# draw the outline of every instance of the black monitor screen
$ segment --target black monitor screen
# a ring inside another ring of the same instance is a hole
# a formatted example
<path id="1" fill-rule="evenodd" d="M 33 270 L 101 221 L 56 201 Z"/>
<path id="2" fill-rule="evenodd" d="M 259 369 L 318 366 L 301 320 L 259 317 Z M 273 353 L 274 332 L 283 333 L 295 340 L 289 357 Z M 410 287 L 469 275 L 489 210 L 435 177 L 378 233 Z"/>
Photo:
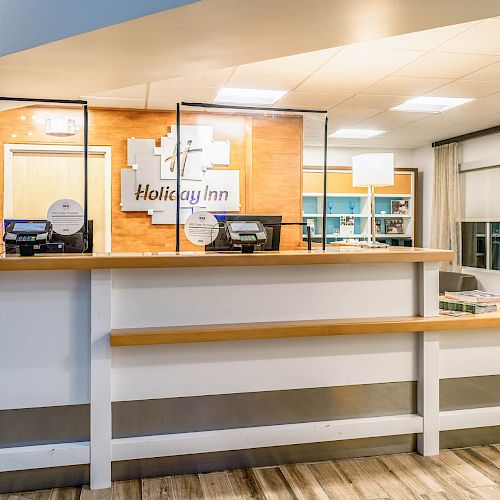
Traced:
<path id="1" fill-rule="evenodd" d="M 46 223 L 44 222 L 18 222 L 14 224 L 14 226 L 13 231 L 18 232 L 45 232 L 46 228 Z"/>
<path id="2" fill-rule="evenodd" d="M 257 223 L 253 222 L 232 222 L 230 223 L 231 231 L 238 232 L 242 232 L 249 231 L 253 232 L 255 231 L 259 231 L 259 227 Z"/>

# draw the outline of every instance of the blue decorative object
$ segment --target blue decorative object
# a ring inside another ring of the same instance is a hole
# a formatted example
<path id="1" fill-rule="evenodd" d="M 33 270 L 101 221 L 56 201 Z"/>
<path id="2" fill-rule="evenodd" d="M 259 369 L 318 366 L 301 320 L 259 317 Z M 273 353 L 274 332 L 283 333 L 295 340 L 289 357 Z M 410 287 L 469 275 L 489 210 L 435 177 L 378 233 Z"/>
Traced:
<path id="1" fill-rule="evenodd" d="M 328 206 L 329 212 L 329 214 L 332 214 L 333 204 L 333 202 L 329 202 Z"/>
<path id="2" fill-rule="evenodd" d="M 354 214 L 355 203 L 352 200 L 350 204 L 351 214 Z"/>

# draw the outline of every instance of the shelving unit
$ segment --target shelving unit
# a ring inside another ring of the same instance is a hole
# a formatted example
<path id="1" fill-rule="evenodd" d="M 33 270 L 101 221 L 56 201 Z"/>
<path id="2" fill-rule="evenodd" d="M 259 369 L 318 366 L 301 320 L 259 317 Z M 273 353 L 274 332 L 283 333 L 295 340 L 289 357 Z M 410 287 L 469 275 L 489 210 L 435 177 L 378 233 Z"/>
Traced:
<path id="1" fill-rule="evenodd" d="M 349 239 L 355 239 L 361 241 L 368 241 L 371 237 L 370 197 L 367 188 L 352 188 L 352 176 L 350 168 L 337 167 L 329 169 L 327 180 L 327 218 L 326 223 L 327 243 Z M 410 246 L 415 246 L 416 225 L 415 208 L 416 178 L 416 169 L 396 169 L 394 186 L 375 189 L 375 219 L 380 221 L 381 233 L 377 235 L 377 240 L 393 245 Z M 323 173 L 320 167 L 305 167 L 303 181 L 303 221 L 310 223 L 312 230 L 312 238 L 317 241 L 322 239 L 324 229 L 322 212 L 323 202 Z M 409 210 L 408 214 L 391 214 L 391 200 L 408 200 Z M 389 219 L 401 220 L 402 233 L 385 233 L 386 223 Z M 352 217 L 354 221 L 354 231 L 351 235 L 341 228 L 341 217 Z M 306 240 L 306 233 L 305 228 L 303 234 Z"/>

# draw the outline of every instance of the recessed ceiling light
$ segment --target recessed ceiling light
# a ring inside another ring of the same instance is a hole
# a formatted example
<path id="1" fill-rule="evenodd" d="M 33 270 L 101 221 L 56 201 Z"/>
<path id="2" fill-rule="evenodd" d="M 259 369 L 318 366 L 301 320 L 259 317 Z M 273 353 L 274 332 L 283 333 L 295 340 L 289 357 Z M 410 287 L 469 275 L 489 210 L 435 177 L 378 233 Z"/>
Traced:
<path id="1" fill-rule="evenodd" d="M 12 133 L 11 136 L 12 138 L 16 138 L 18 136 L 14 133 Z"/>
<path id="2" fill-rule="evenodd" d="M 215 98 L 214 102 L 219 103 L 255 104 L 266 105 L 274 104 L 287 93 L 287 91 L 281 90 L 271 90 L 251 89 L 231 88 L 225 87 L 220 90 Z"/>
<path id="3" fill-rule="evenodd" d="M 32 136 L 33 134 L 30 130 L 27 134 L 28 136 Z"/>
<path id="4" fill-rule="evenodd" d="M 385 131 L 379 130 L 355 129 L 340 129 L 329 135 L 329 137 L 336 138 L 345 138 L 360 139 L 364 139 L 374 137 L 385 133 Z"/>
<path id="5" fill-rule="evenodd" d="M 469 98 L 443 97 L 421 96 L 410 99 L 395 107 L 391 108 L 392 111 L 420 112 L 433 113 L 439 113 L 467 103 L 475 99 Z"/>
<path id="6" fill-rule="evenodd" d="M 26 120 L 26 116 L 25 115 L 21 115 L 20 118 L 22 121 Z"/>

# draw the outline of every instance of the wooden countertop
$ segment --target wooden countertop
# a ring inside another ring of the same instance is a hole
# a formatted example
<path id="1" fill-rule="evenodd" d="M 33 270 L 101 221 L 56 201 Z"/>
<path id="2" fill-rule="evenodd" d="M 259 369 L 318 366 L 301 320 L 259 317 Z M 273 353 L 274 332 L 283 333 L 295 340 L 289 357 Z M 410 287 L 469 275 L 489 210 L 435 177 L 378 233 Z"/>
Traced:
<path id="1" fill-rule="evenodd" d="M 238 324 L 204 325 L 117 329 L 111 330 L 110 343 L 112 347 L 129 346 L 229 341 L 276 339 L 289 338 L 391 333 L 398 333 L 422 331 L 438 331 L 485 328 L 500 328 L 500 312 L 455 317 L 442 315 L 435 317 L 422 317 L 418 316 L 315 320 L 269 322 Z"/>
<path id="2" fill-rule="evenodd" d="M 453 255 L 452 251 L 404 247 L 391 247 L 379 249 L 354 249 L 347 247 L 330 248 L 324 252 L 320 250 L 302 251 L 261 252 L 252 254 L 204 252 L 168 253 L 122 253 L 100 254 L 48 254 L 29 257 L 12 256 L 8 255 L 0 257 L 0 271 L 29 270 L 78 270 L 101 269 L 136 268 L 208 267 L 297 265 L 388 263 L 415 262 L 431 262 L 450 261 Z"/>

